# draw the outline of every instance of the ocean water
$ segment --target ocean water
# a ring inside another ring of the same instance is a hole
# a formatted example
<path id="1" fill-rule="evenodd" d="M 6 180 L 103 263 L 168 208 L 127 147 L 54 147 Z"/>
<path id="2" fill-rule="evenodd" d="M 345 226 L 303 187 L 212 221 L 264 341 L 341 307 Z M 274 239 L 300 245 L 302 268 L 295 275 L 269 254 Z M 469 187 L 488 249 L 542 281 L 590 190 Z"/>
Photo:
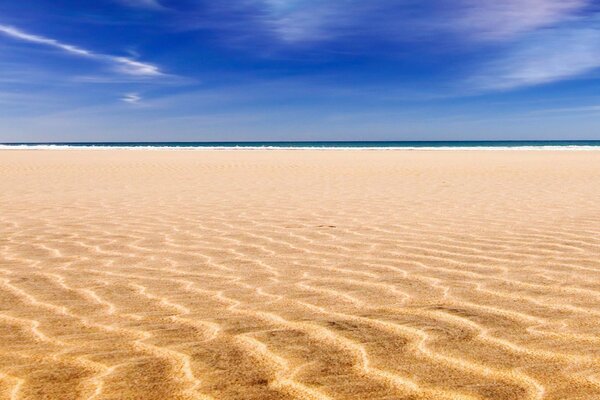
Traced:
<path id="1" fill-rule="evenodd" d="M 600 150 L 600 140 L 563 141 L 334 141 L 278 142 L 145 142 L 82 142 L 28 143 L 0 143 L 0 149 L 67 149 L 71 148 L 86 149 L 213 149 L 329 149 L 425 149 L 431 150 L 468 149 L 515 149 L 596 150 Z"/>

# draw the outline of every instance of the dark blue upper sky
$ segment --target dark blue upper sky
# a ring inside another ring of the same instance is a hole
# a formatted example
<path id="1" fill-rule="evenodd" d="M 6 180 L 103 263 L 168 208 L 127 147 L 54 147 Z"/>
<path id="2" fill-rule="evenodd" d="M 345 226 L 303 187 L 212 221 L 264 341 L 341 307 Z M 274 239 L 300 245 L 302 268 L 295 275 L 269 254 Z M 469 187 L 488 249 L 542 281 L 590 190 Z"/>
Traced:
<path id="1" fill-rule="evenodd" d="M 0 141 L 237 140 L 393 140 L 538 139 L 600 139 L 600 0 L 229 0 L 20 0 L 0 2 Z"/>

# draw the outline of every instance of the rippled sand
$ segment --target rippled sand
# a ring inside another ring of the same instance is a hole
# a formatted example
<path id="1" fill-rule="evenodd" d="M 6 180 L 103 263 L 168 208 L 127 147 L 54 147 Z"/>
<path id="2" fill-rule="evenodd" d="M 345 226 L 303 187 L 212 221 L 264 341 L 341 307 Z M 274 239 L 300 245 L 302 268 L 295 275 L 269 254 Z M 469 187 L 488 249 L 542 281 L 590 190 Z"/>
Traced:
<path id="1" fill-rule="evenodd" d="M 79 151 L 0 151 L 0 399 L 600 399 L 600 152 L 443 151 Z"/>

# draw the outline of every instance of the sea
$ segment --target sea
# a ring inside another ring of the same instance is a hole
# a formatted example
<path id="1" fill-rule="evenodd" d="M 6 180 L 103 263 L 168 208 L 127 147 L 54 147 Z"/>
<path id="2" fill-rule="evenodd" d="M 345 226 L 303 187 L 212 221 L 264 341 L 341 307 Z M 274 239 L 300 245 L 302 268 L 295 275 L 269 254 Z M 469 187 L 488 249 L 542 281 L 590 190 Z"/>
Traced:
<path id="1" fill-rule="evenodd" d="M 466 150 L 520 150 L 600 150 L 600 140 L 559 140 L 555 141 L 286 141 L 202 142 L 57 142 L 35 143 L 0 143 L 0 149 L 140 149 L 192 149 L 219 150 L 242 149 L 248 150 L 285 149 L 335 149 L 339 150 L 350 149 L 383 149 L 392 150 L 396 149 L 419 150 L 449 150 L 453 149 Z"/>

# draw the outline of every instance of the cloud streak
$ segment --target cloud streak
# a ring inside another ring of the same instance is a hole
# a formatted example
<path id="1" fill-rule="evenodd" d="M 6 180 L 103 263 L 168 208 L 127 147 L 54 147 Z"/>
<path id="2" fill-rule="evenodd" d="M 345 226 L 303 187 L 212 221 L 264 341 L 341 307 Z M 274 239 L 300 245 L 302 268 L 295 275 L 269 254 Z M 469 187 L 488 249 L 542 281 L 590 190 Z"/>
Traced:
<path id="1" fill-rule="evenodd" d="M 456 15 L 450 19 L 453 27 L 474 40 L 507 40 L 519 35 L 552 25 L 574 16 L 578 12 L 584 9 L 590 4 L 590 0 L 506 0 L 502 1 L 492 0 L 463 0 L 458 3 Z"/>
<path id="2" fill-rule="evenodd" d="M 384 46 L 391 52 L 404 43 L 414 44 L 425 38 L 431 43 L 445 43 L 456 49 L 481 52 L 488 60 L 476 67 L 474 75 L 463 80 L 468 86 L 468 91 L 482 91 L 509 90 L 571 79 L 589 73 L 600 66 L 600 20 L 594 12 L 592 0 L 426 0 L 418 4 L 410 0 L 383 0 L 369 4 L 356 0 L 321 2 L 314 0 L 255 0 L 262 4 L 262 22 L 280 41 L 288 45 L 309 43 L 317 49 L 319 42 L 331 42 L 323 47 L 351 42 L 358 46 Z"/>
<path id="3" fill-rule="evenodd" d="M 335 37 L 339 30 L 340 26 L 348 22 L 353 22 L 353 15 L 347 13 L 348 8 L 341 8 L 339 2 L 322 2 L 311 0 L 288 1 L 284 0 L 260 0 L 264 11 L 262 22 L 283 41 L 288 43 L 295 42 L 320 41 Z"/>
<path id="4" fill-rule="evenodd" d="M 410 0 L 382 0 L 372 3 L 366 3 L 358 0 L 334 1 L 325 2 L 314 0 L 255 0 L 262 11 L 263 22 L 284 41 L 292 42 L 325 40 L 370 32 L 388 33 L 386 39 L 401 41 L 411 37 L 415 28 L 423 35 L 434 35 L 442 33 L 453 32 L 466 41 L 497 40 L 507 40 L 519 35 L 558 23 L 575 15 L 589 6 L 592 0 L 425 0 L 415 7 L 415 2 Z"/>
<path id="5" fill-rule="evenodd" d="M 121 101 L 131 104 L 138 104 L 142 99 L 142 97 L 137 93 L 127 93 L 121 97 Z"/>
<path id="6" fill-rule="evenodd" d="M 54 39 L 29 33 L 14 27 L 0 24 L 0 33 L 17 40 L 36 44 L 54 48 L 74 56 L 97 60 L 111 65 L 117 71 L 124 74 L 141 77 L 154 77 L 164 75 L 156 65 L 138 61 L 128 57 L 110 55 L 98 53 L 76 46 L 64 43 Z"/>
<path id="7" fill-rule="evenodd" d="M 542 31 L 530 37 L 509 50 L 502 56 L 485 66 L 485 71 L 480 72 L 474 79 L 473 83 L 482 89 L 495 90 L 508 90 L 572 79 L 589 73 L 600 67 L 600 30 L 587 27 L 565 27 Z"/>
<path id="8" fill-rule="evenodd" d="M 132 7 L 153 10 L 165 10 L 166 8 L 157 0 L 117 0 L 118 2 L 127 6 Z"/>

